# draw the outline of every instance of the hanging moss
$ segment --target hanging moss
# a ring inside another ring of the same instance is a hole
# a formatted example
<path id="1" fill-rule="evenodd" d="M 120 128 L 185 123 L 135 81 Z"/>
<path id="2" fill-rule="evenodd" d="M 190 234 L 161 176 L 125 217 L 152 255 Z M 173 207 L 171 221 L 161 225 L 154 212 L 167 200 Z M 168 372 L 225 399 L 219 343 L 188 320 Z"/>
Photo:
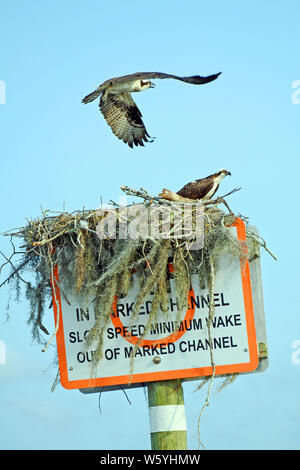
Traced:
<path id="1" fill-rule="evenodd" d="M 95 324 L 88 334 L 86 344 L 87 349 L 95 340 L 97 345 L 96 347 L 93 359 L 93 366 L 92 375 L 94 375 L 97 365 L 103 356 L 103 345 L 104 331 L 110 318 L 111 314 L 112 306 L 117 288 L 117 275 L 113 275 L 109 280 L 104 288 L 104 289 L 98 287 L 96 291 L 96 295 L 94 303 L 95 315 L 97 319 Z"/>
<path id="2" fill-rule="evenodd" d="M 174 269 L 175 277 L 176 297 L 177 307 L 179 311 L 187 307 L 188 299 L 188 294 L 190 287 L 190 272 L 187 260 L 184 258 L 187 258 L 185 251 L 182 247 L 178 247 L 174 254 L 173 260 L 174 262 Z"/>

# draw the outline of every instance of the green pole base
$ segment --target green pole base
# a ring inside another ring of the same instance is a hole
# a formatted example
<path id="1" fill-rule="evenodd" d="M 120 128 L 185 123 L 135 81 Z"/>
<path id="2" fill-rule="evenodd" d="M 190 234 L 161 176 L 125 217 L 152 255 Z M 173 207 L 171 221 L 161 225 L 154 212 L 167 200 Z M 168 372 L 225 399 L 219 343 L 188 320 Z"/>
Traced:
<path id="1" fill-rule="evenodd" d="M 149 407 L 156 407 L 155 410 L 164 414 L 163 406 L 173 405 L 172 410 L 176 410 L 176 405 L 180 405 L 181 411 L 184 404 L 183 390 L 181 380 L 177 379 L 178 380 L 169 380 L 157 382 L 148 382 L 148 403 Z M 152 450 L 187 450 L 187 436 L 186 429 L 175 430 L 164 430 L 157 432 L 151 432 L 151 446 Z M 166 421 L 167 428 L 168 426 L 167 419 Z"/>

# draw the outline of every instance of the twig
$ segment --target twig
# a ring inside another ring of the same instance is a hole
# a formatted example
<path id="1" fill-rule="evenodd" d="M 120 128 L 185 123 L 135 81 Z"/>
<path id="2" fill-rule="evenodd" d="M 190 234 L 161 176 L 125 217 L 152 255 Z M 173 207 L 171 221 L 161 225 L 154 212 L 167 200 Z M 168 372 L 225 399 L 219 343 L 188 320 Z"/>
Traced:
<path id="1" fill-rule="evenodd" d="M 203 202 L 204 205 L 215 204 L 219 202 L 226 197 L 242 189 L 240 186 L 239 188 L 235 188 L 229 192 L 222 196 L 220 196 L 215 199 L 210 200 L 206 201 Z"/>
<path id="2" fill-rule="evenodd" d="M 148 193 L 144 188 L 140 188 L 140 190 L 136 190 L 127 186 L 121 186 L 120 189 L 126 194 L 131 196 L 135 196 L 143 198 L 145 200 L 149 201 L 150 203 L 155 202 L 162 204 L 160 203 L 165 203 L 165 200 L 157 196 L 153 196 L 148 194 Z M 171 203 L 169 202 L 167 201 L 167 203 Z"/>
<path id="3" fill-rule="evenodd" d="M 34 256 L 33 256 L 28 259 L 27 259 L 16 268 L 11 261 L 11 257 L 16 253 L 12 253 L 14 254 L 9 258 L 8 259 L 0 249 L 0 252 L 7 262 L 2 265 L 0 271 L 1 273 L 1 270 L 5 265 L 9 263 L 13 269 L 13 272 L 9 275 L 7 279 L 6 279 L 0 284 L 0 288 L 5 284 L 16 274 L 24 283 L 29 284 L 29 283 L 22 278 L 18 273 L 18 271 L 22 269 Z"/>
<path id="4" fill-rule="evenodd" d="M 127 394 L 125 389 L 120 385 L 120 387 L 124 394 L 129 404 L 132 405 L 132 404 Z"/>
<path id="5" fill-rule="evenodd" d="M 223 203 L 231 215 L 233 212 L 230 208 L 228 204 L 225 200 L 225 196 L 226 197 L 240 190 L 242 188 L 240 187 L 241 188 L 236 188 L 231 191 L 228 193 L 222 196 L 217 197 L 216 199 L 205 201 L 203 202 L 203 206 L 216 204 Z"/>
<path id="6" fill-rule="evenodd" d="M 247 235 L 248 234 L 255 239 L 256 239 L 257 242 L 271 255 L 276 262 L 277 260 L 277 258 L 266 245 L 266 240 L 265 242 L 264 238 L 257 234 L 252 231 L 248 230 L 246 230 Z"/>
<path id="7" fill-rule="evenodd" d="M 204 206 L 209 205 L 223 203 L 227 208 L 230 213 L 233 213 L 224 198 L 240 190 L 242 187 L 236 188 L 224 195 L 207 201 L 196 200 L 185 198 L 170 190 L 164 188 L 162 193 L 159 194 L 159 196 L 154 196 L 150 195 L 144 188 L 140 188 L 140 190 L 136 190 L 127 186 L 121 186 L 121 190 L 128 195 L 140 197 L 147 201 L 151 203 L 155 202 L 159 204 L 164 204 L 166 203 L 171 205 L 175 203 L 180 203 L 191 204 L 200 203 L 204 205 Z"/>
<path id="8" fill-rule="evenodd" d="M 41 246 L 50 242 L 62 235 L 67 231 L 67 230 L 66 226 L 63 230 L 49 239 L 45 240 L 43 240 L 36 242 L 33 243 L 33 246 Z"/>

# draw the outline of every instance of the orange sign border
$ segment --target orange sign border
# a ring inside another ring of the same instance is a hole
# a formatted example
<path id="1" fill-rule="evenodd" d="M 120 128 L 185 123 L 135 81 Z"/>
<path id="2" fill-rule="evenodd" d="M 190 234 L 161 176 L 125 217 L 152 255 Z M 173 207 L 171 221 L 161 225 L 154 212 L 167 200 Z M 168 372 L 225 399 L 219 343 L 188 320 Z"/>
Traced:
<path id="1" fill-rule="evenodd" d="M 69 389 L 101 387 L 117 385 L 122 385 L 130 383 L 139 383 L 183 378 L 189 379 L 212 375 L 213 371 L 213 366 L 166 371 L 142 373 L 90 379 L 74 380 L 68 380 L 68 374 L 65 343 L 60 292 L 58 285 L 51 278 L 55 324 L 57 324 L 58 312 L 59 310 L 59 326 L 56 335 L 60 374 L 60 380 L 63 387 Z M 249 358 L 249 362 L 236 364 L 222 365 L 216 366 L 215 373 L 217 375 L 252 371 L 256 369 L 259 361 L 258 356 L 255 325 L 250 275 L 249 261 L 247 260 L 241 268 L 241 275 L 244 298 L 246 325 L 248 336 Z M 246 232 L 245 225 L 242 219 L 237 218 L 233 225 L 237 230 L 237 237 L 239 241 L 246 241 Z M 53 273 L 58 282 L 58 268 L 56 264 Z M 150 342 L 159 344 L 159 340 L 155 340 Z M 165 343 L 170 337 L 161 340 Z M 148 342 L 143 344 L 150 344 L 149 340 L 143 340 Z M 173 336 L 172 341 L 178 339 Z M 135 343 L 139 338 L 135 338 Z M 58 307 L 55 299 L 57 299 Z M 189 296 L 191 295 L 191 290 Z"/>

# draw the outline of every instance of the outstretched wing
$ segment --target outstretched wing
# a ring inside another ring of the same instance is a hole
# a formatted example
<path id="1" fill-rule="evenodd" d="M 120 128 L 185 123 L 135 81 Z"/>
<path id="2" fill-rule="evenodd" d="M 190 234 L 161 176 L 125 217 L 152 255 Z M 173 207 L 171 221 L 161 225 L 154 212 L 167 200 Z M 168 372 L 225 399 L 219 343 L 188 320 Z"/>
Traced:
<path id="1" fill-rule="evenodd" d="M 102 95 L 99 105 L 101 111 L 108 124 L 111 128 L 114 134 L 121 140 L 126 143 L 133 149 L 133 145 L 139 146 L 144 146 L 144 142 L 149 142 L 147 137 L 151 138 L 147 132 L 142 119 L 142 115 L 140 111 L 129 93 L 123 93 L 118 95 L 112 94 Z"/>
<path id="2" fill-rule="evenodd" d="M 182 189 L 177 192 L 178 195 L 191 199 L 201 199 L 206 196 L 213 187 L 213 180 L 206 178 L 205 178 L 201 180 L 196 180 L 186 184 Z"/>
<path id="3" fill-rule="evenodd" d="M 98 87 L 98 88 L 86 96 L 82 99 L 82 103 L 86 104 L 91 102 L 95 100 L 95 99 L 99 97 L 102 92 L 101 87 Z"/>
<path id="4" fill-rule="evenodd" d="M 140 80 L 159 79 L 174 79 L 182 81 L 187 83 L 194 84 L 204 84 L 212 81 L 218 78 L 221 73 L 219 73 L 207 76 L 201 76 L 197 75 L 186 77 L 181 77 L 176 75 L 168 74 L 157 72 L 138 72 L 133 74 L 115 78 L 111 80 L 119 83 L 127 82 L 130 80 L 135 80 L 142 79 Z M 104 86 L 109 81 L 103 83 Z"/>
<path id="5" fill-rule="evenodd" d="M 82 103 L 86 104 L 93 101 L 109 86 L 115 83 L 126 83 L 133 80 L 164 79 L 174 79 L 182 81 L 187 83 L 194 84 L 203 84 L 208 83 L 218 78 L 221 73 L 219 73 L 207 76 L 206 77 L 197 75 L 193 76 L 185 77 L 180 77 L 175 75 L 162 73 L 158 72 L 138 72 L 136 73 L 110 79 L 104 82 L 95 90 L 91 93 L 86 96 L 82 99 Z"/>

